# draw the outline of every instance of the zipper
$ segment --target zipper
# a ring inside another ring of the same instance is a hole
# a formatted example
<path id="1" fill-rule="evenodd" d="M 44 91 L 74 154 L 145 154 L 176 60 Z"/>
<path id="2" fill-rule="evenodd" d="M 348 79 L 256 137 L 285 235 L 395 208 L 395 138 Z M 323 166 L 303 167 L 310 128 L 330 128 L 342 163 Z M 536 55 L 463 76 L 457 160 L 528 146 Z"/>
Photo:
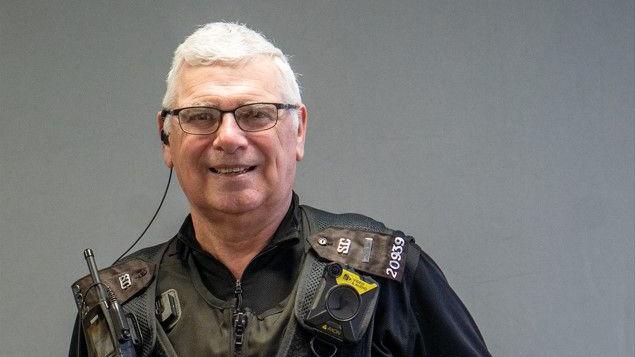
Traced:
<path id="1" fill-rule="evenodd" d="M 244 336 L 248 321 L 248 317 L 246 311 L 242 305 L 242 285 L 239 278 L 235 283 L 234 293 L 235 295 L 235 304 L 233 310 L 233 317 L 232 319 L 234 331 L 233 345 L 234 349 L 234 357 L 238 357 L 241 356 L 244 343 Z M 250 260 L 245 271 L 245 273 L 254 260 L 278 247 L 280 244 L 275 244 L 265 248 Z"/>
<path id="2" fill-rule="evenodd" d="M 242 305 L 242 285 L 239 278 L 235 283 L 234 291 L 235 299 L 235 303 L 232 316 L 232 321 L 234 332 L 233 344 L 234 354 L 235 357 L 241 356 L 242 350 L 244 343 L 244 336 L 247 324 L 248 324 L 248 317 L 246 311 Z M 256 259 L 277 247 L 277 243 L 276 245 L 270 246 L 266 248 L 251 259 L 247 267 Z"/>
<path id="3" fill-rule="evenodd" d="M 242 304 L 243 297 L 242 296 L 242 285 L 239 278 L 235 283 L 234 293 L 235 295 L 235 303 L 233 311 L 233 321 L 234 336 L 233 340 L 234 356 L 237 357 L 241 356 L 244 343 L 244 337 L 246 328 L 248 321 L 248 316 Z M 277 247 L 277 244 L 266 248 L 251 259 L 247 267 L 256 259 Z"/>
<path id="4" fill-rule="evenodd" d="M 248 321 L 248 318 L 246 312 L 242 306 L 242 288 L 240 280 L 236 280 L 235 288 L 234 291 L 236 299 L 233 315 L 234 338 L 233 341 L 234 352 L 234 356 L 237 357 L 241 355 L 242 349 L 244 342 L 244 335 Z"/>

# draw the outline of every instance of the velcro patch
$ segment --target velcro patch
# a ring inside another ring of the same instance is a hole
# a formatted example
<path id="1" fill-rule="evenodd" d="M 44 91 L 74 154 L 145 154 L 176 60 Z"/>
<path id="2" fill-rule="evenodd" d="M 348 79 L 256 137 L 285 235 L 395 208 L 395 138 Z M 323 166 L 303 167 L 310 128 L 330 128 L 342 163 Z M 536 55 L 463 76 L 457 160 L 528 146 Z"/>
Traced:
<path id="1" fill-rule="evenodd" d="M 350 266 L 357 270 L 381 277 L 398 281 L 402 280 L 405 267 L 405 260 L 409 242 L 409 238 L 369 232 L 360 230 L 330 227 L 312 235 L 309 239 L 309 243 L 315 252 L 322 258 Z"/>
<path id="2" fill-rule="evenodd" d="M 154 271 L 154 264 L 140 259 L 130 259 L 123 262 L 99 271 L 100 280 L 113 292 L 119 302 L 122 303 L 126 301 L 149 284 L 152 279 Z M 95 306 L 98 302 L 98 298 L 97 289 L 93 288 L 89 291 L 89 287 L 93 284 L 92 276 L 88 275 L 73 283 L 71 287 L 75 295 L 76 300 L 81 297 L 81 305 L 86 306 Z M 80 301 L 76 301 L 79 307 Z"/>

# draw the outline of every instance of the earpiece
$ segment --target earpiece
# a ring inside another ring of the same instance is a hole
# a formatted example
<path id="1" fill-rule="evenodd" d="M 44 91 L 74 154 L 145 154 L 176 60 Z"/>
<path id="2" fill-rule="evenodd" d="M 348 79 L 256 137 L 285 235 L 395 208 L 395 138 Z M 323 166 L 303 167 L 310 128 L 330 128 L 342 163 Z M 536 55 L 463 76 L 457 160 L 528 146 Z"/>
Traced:
<path id="1" fill-rule="evenodd" d="M 169 145 L 169 135 L 167 134 L 162 130 L 161 129 L 160 136 L 161 140 L 165 145 Z"/>

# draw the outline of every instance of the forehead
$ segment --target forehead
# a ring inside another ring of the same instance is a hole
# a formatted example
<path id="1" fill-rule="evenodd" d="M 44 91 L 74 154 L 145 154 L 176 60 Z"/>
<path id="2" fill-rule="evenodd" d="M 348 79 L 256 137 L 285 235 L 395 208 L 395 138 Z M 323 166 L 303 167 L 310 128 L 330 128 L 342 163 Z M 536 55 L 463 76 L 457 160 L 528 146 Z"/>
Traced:
<path id="1" fill-rule="evenodd" d="M 191 65 L 184 63 L 178 77 L 176 89 L 178 106 L 197 105 L 205 104 L 218 106 L 237 105 L 250 102 L 263 101 L 271 101 L 276 102 L 283 99 L 283 80 L 281 72 L 270 58 L 259 57 L 237 64 Z"/>

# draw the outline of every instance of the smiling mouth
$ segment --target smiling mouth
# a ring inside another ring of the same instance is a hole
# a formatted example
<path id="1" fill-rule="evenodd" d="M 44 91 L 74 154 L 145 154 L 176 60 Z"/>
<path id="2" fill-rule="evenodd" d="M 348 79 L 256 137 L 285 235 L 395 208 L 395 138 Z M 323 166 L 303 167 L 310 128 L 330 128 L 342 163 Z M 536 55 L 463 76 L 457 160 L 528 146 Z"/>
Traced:
<path id="1" fill-rule="evenodd" d="M 255 166 L 243 166 L 239 167 L 223 168 L 218 168 L 210 167 L 209 170 L 213 173 L 221 175 L 238 175 L 249 172 L 255 169 L 257 167 Z"/>

